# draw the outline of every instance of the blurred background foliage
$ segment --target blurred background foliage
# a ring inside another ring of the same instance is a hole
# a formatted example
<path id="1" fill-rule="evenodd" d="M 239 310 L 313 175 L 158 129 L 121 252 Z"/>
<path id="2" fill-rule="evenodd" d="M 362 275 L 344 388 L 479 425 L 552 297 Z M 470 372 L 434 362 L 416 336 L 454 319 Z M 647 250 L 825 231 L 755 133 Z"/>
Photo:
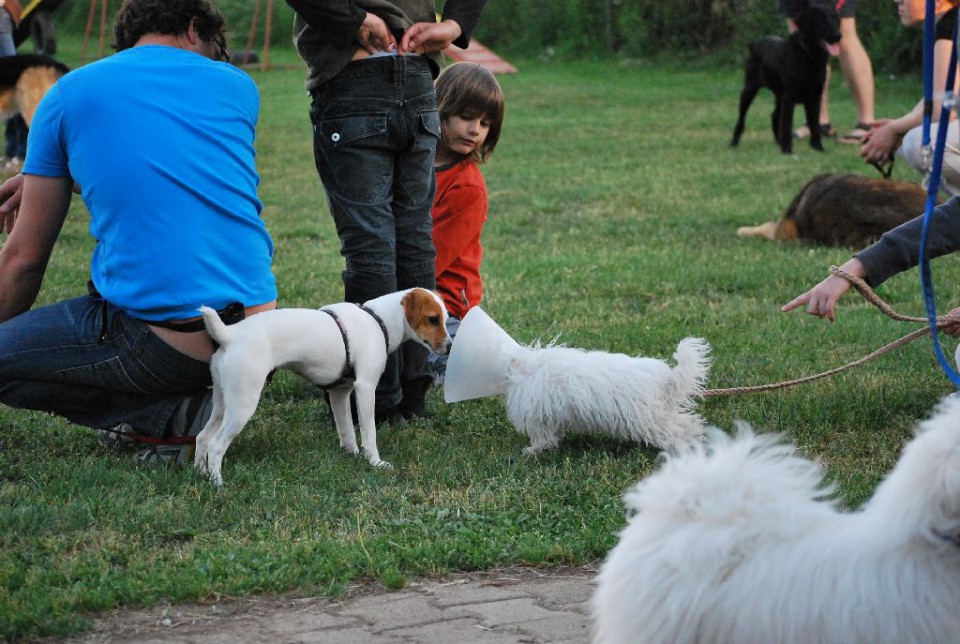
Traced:
<path id="1" fill-rule="evenodd" d="M 715 64 L 741 63 L 747 42 L 766 34 L 786 34 L 785 21 L 777 13 L 775 0 L 500 0 L 489 0 L 474 37 L 502 55 L 535 56 L 560 60 L 609 58 L 683 59 Z M 857 15 L 858 31 L 878 73 L 895 73 L 920 69 L 922 29 L 906 29 L 899 23 L 894 2 L 860 2 Z M 237 49 L 245 45 L 257 2 L 253 0 L 216 0 L 231 26 L 232 42 Z M 67 0 L 55 10 L 57 28 L 82 34 L 90 14 L 91 1 Z M 276 0 L 271 35 L 274 46 L 289 46 L 293 11 L 281 0 Z M 262 43 L 266 14 L 262 9 L 257 32 L 257 43 Z M 119 0 L 108 0 L 111 14 L 120 4 Z M 97 12 L 94 33 L 99 25 Z"/>

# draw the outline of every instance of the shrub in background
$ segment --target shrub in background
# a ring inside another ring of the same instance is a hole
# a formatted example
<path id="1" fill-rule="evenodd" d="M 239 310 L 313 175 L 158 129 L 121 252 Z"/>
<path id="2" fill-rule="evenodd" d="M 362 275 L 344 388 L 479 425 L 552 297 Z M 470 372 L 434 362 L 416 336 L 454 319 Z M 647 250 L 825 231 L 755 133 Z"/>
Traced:
<path id="1" fill-rule="evenodd" d="M 765 34 L 786 34 L 785 21 L 776 12 L 777 0 L 563 0 L 489 0 L 475 34 L 478 39 L 502 53 L 523 56 L 549 55 L 565 59 L 614 57 L 657 58 L 666 55 L 687 59 L 707 57 L 722 64 L 742 63 L 747 43 Z M 920 68 L 922 30 L 902 28 L 892 2 L 862 2 L 858 8 L 858 30 L 878 72 L 914 71 Z M 217 0 L 230 26 L 232 47 L 239 49 L 245 47 L 255 5 L 254 0 Z M 75 0 L 63 4 L 54 12 L 57 28 L 83 34 L 91 3 Z M 293 11 L 279 0 L 275 4 L 271 38 L 276 47 L 290 46 Z M 256 48 L 262 47 L 265 17 L 262 9 L 256 39 Z M 111 13 L 120 5 L 118 0 L 110 2 Z"/>
<path id="2" fill-rule="evenodd" d="M 566 58 L 609 56 L 656 58 L 665 55 L 687 58 L 707 55 L 721 62 L 742 62 L 747 43 L 765 34 L 786 34 L 785 20 L 777 14 L 776 0 L 638 0 L 530 0 L 526 2 L 511 0 L 489 0 L 476 32 L 477 38 L 498 51 L 526 55 L 548 52 Z M 921 52 L 921 30 L 902 28 L 892 2 L 860 3 L 857 18 L 859 35 L 879 72 L 913 71 L 919 68 Z"/>
<path id="3" fill-rule="evenodd" d="M 226 18 L 232 48 L 241 49 L 245 47 L 254 12 L 255 4 L 254 0 L 213 0 Z M 90 0 L 70 0 L 59 5 L 52 13 L 58 32 L 77 34 L 83 34 L 88 20 L 91 4 Z M 276 0 L 271 35 L 272 42 L 277 46 L 289 47 L 291 43 L 293 12 L 283 0 Z M 108 0 L 108 11 L 107 26 L 108 42 L 112 43 L 113 17 L 120 6 L 122 0 Z M 262 2 L 256 38 L 256 49 L 262 48 L 266 18 L 266 2 Z M 99 35 L 100 17 L 100 4 L 97 0 L 92 31 L 94 39 Z"/>

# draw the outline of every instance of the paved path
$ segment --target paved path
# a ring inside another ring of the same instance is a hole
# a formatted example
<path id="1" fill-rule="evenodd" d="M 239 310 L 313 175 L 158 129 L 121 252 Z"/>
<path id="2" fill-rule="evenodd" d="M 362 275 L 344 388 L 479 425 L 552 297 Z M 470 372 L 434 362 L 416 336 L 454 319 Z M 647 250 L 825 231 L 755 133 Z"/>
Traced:
<path id="1" fill-rule="evenodd" d="M 105 642 L 231 644 L 240 642 L 361 644 L 586 643 L 590 641 L 589 600 L 593 591 L 594 567 L 547 570 L 516 568 L 453 576 L 439 580 L 419 580 L 395 592 L 372 586 L 353 586 L 344 597 L 332 599 L 285 596 L 260 597 L 212 604 L 160 606 L 149 609 L 117 611 L 99 616 L 94 630 L 72 642 Z"/>

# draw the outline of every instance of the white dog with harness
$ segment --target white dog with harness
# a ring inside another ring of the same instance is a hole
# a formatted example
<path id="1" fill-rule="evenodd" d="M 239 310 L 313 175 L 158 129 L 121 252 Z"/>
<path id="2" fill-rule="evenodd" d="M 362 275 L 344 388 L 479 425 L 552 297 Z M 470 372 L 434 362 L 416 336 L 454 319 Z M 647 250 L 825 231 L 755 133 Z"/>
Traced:
<path id="1" fill-rule="evenodd" d="M 279 309 L 263 312 L 230 326 L 225 325 L 211 308 L 201 307 L 208 333 L 221 346 L 212 358 L 213 406 L 211 417 L 196 441 L 195 467 L 220 487 L 223 456 L 234 438 L 240 433 L 255 411 L 268 376 L 275 369 L 288 369 L 328 391 L 341 446 L 351 453 L 359 453 L 350 411 L 350 393 L 355 393 L 363 454 L 371 465 L 390 467 L 378 454 L 374 414 L 375 390 L 389 355 L 407 340 L 412 340 L 439 354 L 449 353 L 451 342 L 445 327 L 447 314 L 440 298 L 427 289 L 415 288 L 382 296 L 363 304 L 339 303 L 319 309 Z"/>

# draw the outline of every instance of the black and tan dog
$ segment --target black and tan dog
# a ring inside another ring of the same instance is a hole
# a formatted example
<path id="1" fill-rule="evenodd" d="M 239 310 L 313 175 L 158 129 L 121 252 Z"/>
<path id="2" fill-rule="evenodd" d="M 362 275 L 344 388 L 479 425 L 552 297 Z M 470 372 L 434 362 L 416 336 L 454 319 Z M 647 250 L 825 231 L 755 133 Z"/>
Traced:
<path id="1" fill-rule="evenodd" d="M 745 79 L 740 98 L 738 118 L 730 146 L 737 146 L 744 130 L 746 114 L 760 88 L 767 87 L 775 94 L 776 100 L 771 122 L 775 139 L 784 153 L 792 153 L 792 126 L 794 107 L 798 103 L 803 105 L 807 121 L 811 126 L 810 145 L 817 150 L 822 150 L 820 129 L 814 126 L 819 122 L 819 110 L 829 56 L 838 54 L 840 37 L 839 17 L 833 6 L 810 5 L 808 1 L 796 20 L 798 29 L 788 37 L 767 36 L 750 44 L 745 70 Z"/>
<path id="2" fill-rule="evenodd" d="M 924 213 L 927 192 L 917 183 L 867 177 L 851 174 L 820 174 L 805 184 L 779 220 L 752 227 L 740 227 L 736 235 L 744 237 L 760 237 L 771 240 L 797 240 L 819 245 L 863 248 L 877 239 L 885 232 Z"/>
<path id="3" fill-rule="evenodd" d="M 0 57 L 0 120 L 5 120 L 17 114 L 21 114 L 29 128 L 37 106 L 42 98 L 58 79 L 70 70 L 67 66 L 47 56 L 31 54 Z"/>

